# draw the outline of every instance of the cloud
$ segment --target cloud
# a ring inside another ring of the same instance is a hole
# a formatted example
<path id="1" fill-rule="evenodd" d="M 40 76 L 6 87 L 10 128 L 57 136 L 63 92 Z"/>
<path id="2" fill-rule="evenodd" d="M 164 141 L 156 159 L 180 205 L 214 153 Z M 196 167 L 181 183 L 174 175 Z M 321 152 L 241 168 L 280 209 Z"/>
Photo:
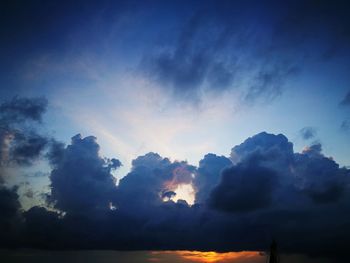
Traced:
<path id="1" fill-rule="evenodd" d="M 11 101 L 3 102 L 0 106 L 0 181 L 3 180 L 4 172 L 2 172 L 5 167 L 16 165 L 20 166 L 32 164 L 35 160 L 39 159 L 44 151 L 49 145 L 49 137 L 42 135 L 37 131 L 47 107 L 47 100 L 44 98 L 28 98 L 14 97 Z"/>
<path id="2" fill-rule="evenodd" d="M 48 139 L 38 134 L 32 133 L 25 134 L 17 133 L 14 137 L 15 143 L 12 147 L 10 153 L 10 157 L 11 161 L 21 165 L 27 165 L 31 164 L 34 160 L 38 158 L 48 144 Z"/>
<path id="3" fill-rule="evenodd" d="M 45 208 L 35 207 L 21 214 L 18 205 L 17 194 L 12 190 L 7 189 L 5 194 L 9 194 L 13 211 L 0 219 L 10 223 L 12 217 L 19 214 L 21 219 L 14 231 L 21 229 L 21 235 L 9 234 L 16 246 L 28 246 L 38 248 L 74 249 L 161 250 L 192 250 L 239 251 L 243 250 L 264 251 L 273 237 L 277 239 L 282 253 L 297 253 L 330 257 L 334 261 L 343 262 L 350 234 L 349 221 L 350 211 L 349 207 L 350 193 L 349 169 L 340 166 L 331 158 L 324 156 L 321 144 L 312 144 L 300 153 L 294 152 L 292 143 L 282 134 L 275 135 L 263 132 L 247 139 L 243 143 L 232 148 L 231 159 L 213 154 L 206 154 L 197 168 L 184 161 L 172 161 L 155 153 L 148 153 L 133 160 L 131 171 L 116 184 L 111 171 L 121 165 L 117 159 L 102 158 L 99 154 L 99 146 L 93 136 L 83 138 L 79 134 L 73 137 L 70 145 L 65 147 L 59 146 L 57 151 L 53 151 L 50 158 L 53 169 L 50 176 L 51 188 L 49 199 L 56 211 L 50 211 Z M 196 203 L 190 207 L 184 199 L 177 202 L 171 200 L 176 193 L 177 185 L 192 184 L 196 192 Z M 329 246 L 331 240 L 333 245 Z"/>
<path id="4" fill-rule="evenodd" d="M 350 130 L 350 120 L 344 120 L 341 124 L 340 129 L 341 127 L 341 130 L 346 132 Z"/>
<path id="5" fill-rule="evenodd" d="M 121 179 L 118 186 L 118 205 L 121 209 L 130 207 L 141 209 L 145 209 L 149 206 L 162 204 L 164 193 L 175 193 L 174 191 L 178 185 L 191 183 L 193 179 L 192 175 L 195 171 L 195 167 L 190 165 L 183 161 L 176 161 L 172 162 L 167 158 L 162 158 L 159 154 L 151 152 L 139 157 L 132 161 L 132 165 L 131 172 Z"/>
<path id="6" fill-rule="evenodd" d="M 49 150 L 46 155 L 47 159 L 48 159 L 50 164 L 53 166 L 57 165 L 63 158 L 65 149 L 65 147 L 64 143 L 52 139 L 51 144 Z"/>
<path id="7" fill-rule="evenodd" d="M 48 101 L 44 98 L 28 98 L 14 97 L 11 101 L 2 103 L 0 106 L 1 115 L 0 117 L 1 121 L 16 123 L 29 120 L 34 121 L 40 122 L 44 113 L 46 112 Z"/>
<path id="8" fill-rule="evenodd" d="M 78 134 L 72 138 L 71 144 L 66 147 L 63 151 L 55 151 L 56 155 L 51 152 L 51 161 L 54 160 L 54 168 L 50 175 L 51 185 L 50 183 L 51 192 L 49 199 L 53 204 L 55 208 L 68 213 L 93 213 L 94 210 L 104 210 L 109 209 L 109 204 L 113 199 L 116 188 L 116 180 L 110 172 L 121 165 L 120 161 L 115 159 L 105 159 L 99 156 L 99 146 L 96 142 L 96 138 L 92 136 L 83 138 Z"/>
<path id="9" fill-rule="evenodd" d="M 325 157 L 321 152 L 322 151 L 321 144 L 314 144 L 304 150 L 302 154 L 296 154 L 294 170 L 300 177 L 302 187 L 301 190 L 307 194 L 311 198 L 314 203 L 330 203 L 338 201 L 343 198 L 346 191 L 348 191 L 349 178 L 349 170 L 345 168 L 340 168 L 338 164 L 333 159 Z"/>
<path id="10" fill-rule="evenodd" d="M 300 201 L 306 196 L 314 203 L 334 203 L 345 197 L 344 193 L 350 189 L 347 189 L 349 172 L 347 168 L 340 168 L 338 164 L 331 158 L 325 157 L 322 153 L 322 145 L 317 143 L 305 148 L 302 153 L 294 153 L 292 144 L 282 135 L 274 135 L 265 133 L 261 133 L 248 139 L 239 146 L 235 146 L 232 150 L 231 157 L 238 162 L 236 166 L 238 175 L 240 166 L 246 166 L 253 169 L 258 165 L 272 170 L 271 173 L 276 173 L 277 185 L 268 191 L 272 193 L 274 190 L 280 202 L 293 202 L 293 198 Z M 258 179 L 251 180 L 253 186 Z M 242 186 L 244 189 L 244 181 L 242 181 Z M 265 174 L 262 171 L 258 174 Z M 234 178 L 234 174 L 232 176 L 228 178 Z M 285 190 L 280 191 L 281 187 Z M 225 187 L 224 181 L 222 186 Z M 247 176 L 250 172 L 246 172 Z M 272 174 L 269 178 L 273 178 Z M 217 192 L 221 192 L 218 188 Z"/>
<path id="11" fill-rule="evenodd" d="M 281 134 L 276 135 L 263 132 L 256 135 L 245 140 L 243 143 L 232 148 L 230 157 L 232 161 L 236 164 L 250 158 L 255 156 L 259 156 L 263 158 L 265 162 L 270 162 L 270 165 L 275 167 L 277 169 L 283 166 L 289 164 L 293 157 L 293 145 L 285 136 Z"/>
<path id="12" fill-rule="evenodd" d="M 209 45 L 200 41 L 203 36 L 203 25 L 205 17 L 200 15 L 194 15 L 183 28 L 179 35 L 176 45 L 168 49 L 166 49 L 145 59 L 145 65 L 149 70 L 150 75 L 162 84 L 173 91 L 175 95 L 190 101 L 195 101 L 200 99 L 200 92 L 205 88 L 207 82 L 210 89 L 214 89 L 218 91 L 227 89 L 232 83 L 235 74 L 234 65 L 234 61 L 223 60 L 216 56 L 218 52 Z M 215 34 L 215 40 L 209 42 L 214 45 L 218 36 Z"/>
<path id="13" fill-rule="evenodd" d="M 299 132 L 301 136 L 304 140 L 308 140 L 314 138 L 315 138 L 316 134 L 317 134 L 317 130 L 313 127 L 306 127 L 302 128 Z"/>
<path id="14" fill-rule="evenodd" d="M 266 101 L 271 101 L 273 100 L 282 94 L 284 85 L 289 79 L 297 74 L 299 70 L 298 67 L 288 64 L 284 65 L 280 65 L 277 62 L 272 68 L 264 67 L 254 76 L 253 81 L 251 85 L 248 89 L 244 98 L 247 103 L 254 103 L 261 100 Z"/>
<path id="15" fill-rule="evenodd" d="M 35 206 L 22 214 L 25 219 L 25 226 L 24 237 L 25 241 L 33 246 L 45 248 L 50 247 L 57 242 L 57 238 L 62 230 L 62 225 L 57 212 L 49 211 L 43 207 Z"/>
<path id="16" fill-rule="evenodd" d="M 220 176 L 223 169 L 232 165 L 232 161 L 224 156 L 219 156 L 209 153 L 211 154 L 206 154 L 202 160 L 200 160 L 196 175 L 193 182 L 194 187 L 196 191 L 195 202 L 198 203 L 205 203 L 210 193 L 214 187 L 218 184 L 220 180 Z"/>
<path id="17" fill-rule="evenodd" d="M 1 233 L 0 244 L 1 247 L 16 247 L 18 244 L 18 239 L 20 235 L 20 226 L 22 222 L 20 207 L 21 207 L 18 199 L 19 197 L 17 193 L 17 187 L 8 188 L 0 184 L 0 229 Z"/>
<path id="18" fill-rule="evenodd" d="M 233 167 L 226 169 L 223 171 L 220 183 L 214 188 L 208 201 L 210 206 L 216 209 L 233 212 L 241 212 L 254 211 L 258 209 L 265 208 L 271 204 L 273 191 L 278 186 L 278 180 L 275 171 L 259 165 L 258 161 L 254 160 L 247 163 L 241 163 Z"/>
<path id="19" fill-rule="evenodd" d="M 350 40 L 348 36 L 348 14 L 344 10 L 348 9 L 347 3 L 331 4 L 324 1 L 316 4 L 288 1 L 282 4 L 277 1 L 270 5 L 263 5 L 258 1 L 254 1 L 250 4 L 224 1 L 220 3 L 205 2 L 186 16 L 175 29 L 169 30 L 171 37 L 162 31 L 162 41 L 158 41 L 154 50 L 147 52 L 142 61 L 141 66 L 150 78 L 154 80 L 176 97 L 189 101 L 199 102 L 203 97 L 221 94 L 227 90 L 239 92 L 243 102 L 250 105 L 260 102 L 270 102 L 280 96 L 289 85 L 303 70 L 308 63 L 317 60 L 328 60 L 333 57 L 341 55 L 350 44 Z"/>
<path id="20" fill-rule="evenodd" d="M 349 91 L 340 103 L 341 105 L 348 106 L 350 105 L 350 91 Z"/>

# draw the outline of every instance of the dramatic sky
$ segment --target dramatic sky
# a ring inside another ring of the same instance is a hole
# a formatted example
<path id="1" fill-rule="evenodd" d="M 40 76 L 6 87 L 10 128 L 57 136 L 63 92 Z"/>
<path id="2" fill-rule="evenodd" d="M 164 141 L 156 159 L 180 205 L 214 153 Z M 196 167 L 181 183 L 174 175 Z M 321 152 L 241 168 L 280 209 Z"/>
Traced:
<path id="1" fill-rule="evenodd" d="M 350 5 L 345 1 L 163 1 L 79 1 L 1 0 L 0 5 L 0 232 L 0 255 L 6 258 L 13 257 L 7 248 L 119 250 L 150 251 L 141 255 L 136 252 L 116 256 L 134 258 L 130 262 L 241 262 L 265 262 L 264 253 L 273 239 L 277 240 L 281 254 L 285 255 L 285 261 L 314 262 L 344 262 L 350 237 Z"/>

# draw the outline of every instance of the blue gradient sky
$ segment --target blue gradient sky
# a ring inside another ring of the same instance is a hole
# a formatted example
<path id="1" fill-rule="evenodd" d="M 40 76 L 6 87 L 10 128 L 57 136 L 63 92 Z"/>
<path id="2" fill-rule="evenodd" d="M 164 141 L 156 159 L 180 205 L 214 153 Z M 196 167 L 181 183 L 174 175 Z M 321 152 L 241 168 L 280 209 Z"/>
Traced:
<path id="1" fill-rule="evenodd" d="M 73 147 L 72 136 L 80 133 L 83 137 L 94 135 L 100 147 L 99 155 L 118 159 L 123 165 L 117 170 L 110 169 L 118 182 L 136 167 L 131 161 L 153 151 L 173 161 L 183 161 L 200 168 L 199 162 L 208 152 L 229 157 L 232 147 L 261 132 L 284 135 L 293 144 L 295 156 L 311 145 L 322 145 L 322 157 L 332 158 L 341 167 L 350 167 L 350 9 L 346 1 L 240 1 L 42 1 L 0 1 L 0 105 L 14 98 L 46 98 L 49 104 L 41 122 L 35 129 L 41 134 Z M 43 195 L 54 189 L 49 173 L 53 170 L 44 154 L 30 166 L 12 165 L 4 168 L 0 162 L 0 184 L 2 188 L 2 175 L 7 185 L 18 185 L 19 197 L 25 210 L 35 205 L 48 206 Z M 178 189 L 175 200 L 184 199 L 193 205 L 195 192 L 192 187 Z M 338 169 L 345 173 L 349 169 Z"/>
<path id="2" fill-rule="evenodd" d="M 2 26 L 4 40 L 1 55 L 1 94 L 4 99 L 19 94 L 23 96 L 46 96 L 51 106 L 44 120 L 49 128 L 47 132 L 54 133 L 57 138 L 68 143 L 72 134 L 97 135 L 103 154 L 121 158 L 126 172 L 133 157 L 152 150 L 174 159 L 185 159 L 196 165 L 205 151 L 228 155 L 232 146 L 260 131 L 285 134 L 294 144 L 297 152 L 310 143 L 301 139 L 298 132 L 304 127 L 314 127 L 317 133 L 314 139 L 322 142 L 325 154 L 333 157 L 342 165 L 349 165 L 350 148 L 349 132 L 340 129 L 341 123 L 349 117 L 349 107 L 339 105 L 349 90 L 349 56 L 347 48 L 339 48 L 328 57 L 324 54 L 342 41 L 330 27 L 338 21 L 326 21 L 331 29 L 324 28 L 312 21 L 303 21 L 311 30 L 306 32 L 294 32 L 295 28 L 284 21 L 290 11 L 278 3 L 267 5 L 231 4 L 232 15 L 226 10 L 224 1 L 213 9 L 213 2 L 174 3 L 149 1 L 138 3 L 101 2 L 97 3 L 79 2 L 72 4 L 52 4 L 35 1 L 31 4 L 10 5 L 9 9 L 15 16 L 2 18 L 7 24 Z M 214 85 L 208 88 L 206 83 L 192 84 L 196 88 L 171 86 L 172 78 L 159 82 L 160 72 L 149 70 L 152 66 L 147 60 L 151 60 L 164 50 L 172 52 L 179 46 L 184 33 L 196 17 L 199 22 L 193 28 L 187 44 L 193 47 L 204 42 L 212 34 L 226 27 L 231 34 L 230 39 L 223 40 L 223 48 L 213 50 L 210 38 L 205 49 L 226 63 L 231 57 L 239 62 L 230 68 L 235 73 L 234 80 L 226 86 Z M 252 100 L 245 99 L 250 79 L 256 78 L 255 71 L 264 68 L 275 61 L 294 64 L 298 73 L 283 76 L 278 86 L 256 94 Z M 198 88 L 200 95 L 191 91 Z M 257 56 L 255 52 L 266 52 Z M 229 23 L 237 23 L 231 28 Z M 283 32 L 280 28 L 291 32 Z"/>

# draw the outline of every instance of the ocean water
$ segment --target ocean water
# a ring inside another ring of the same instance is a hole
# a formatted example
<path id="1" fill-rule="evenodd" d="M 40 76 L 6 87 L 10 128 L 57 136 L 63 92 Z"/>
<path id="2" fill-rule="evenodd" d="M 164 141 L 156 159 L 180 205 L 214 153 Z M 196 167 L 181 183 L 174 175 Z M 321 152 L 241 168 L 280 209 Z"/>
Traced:
<path id="1" fill-rule="evenodd" d="M 83 251 L 79 250 L 75 251 L 48 251 L 38 250 L 17 249 L 13 250 L 0 250 L 0 262 L 5 263 L 78 263 L 150 263 L 154 262 L 159 263 L 191 263 L 199 262 L 206 263 L 266 263 L 266 254 L 258 252 L 231 252 L 225 253 L 190 251 L 119 251 L 87 250 Z M 328 259 L 318 258 L 312 258 L 302 255 L 281 255 L 281 263 L 331 263 L 332 261 Z"/>

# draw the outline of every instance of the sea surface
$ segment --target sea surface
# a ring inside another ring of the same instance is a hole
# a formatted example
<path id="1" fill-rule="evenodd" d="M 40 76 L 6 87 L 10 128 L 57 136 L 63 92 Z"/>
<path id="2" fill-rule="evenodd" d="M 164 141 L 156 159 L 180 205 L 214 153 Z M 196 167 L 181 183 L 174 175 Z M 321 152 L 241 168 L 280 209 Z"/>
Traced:
<path id="1" fill-rule="evenodd" d="M 0 250 L 0 263 L 81 263 L 150 263 L 154 262 L 161 263 L 197 263 L 267 263 L 267 256 L 265 253 L 248 251 L 240 252 L 231 252 L 225 253 L 190 251 L 105 251 L 101 250 L 53 251 L 34 250 L 24 249 L 16 249 L 12 250 Z M 302 255 L 281 255 L 281 263 L 330 263 L 330 260 L 319 258 L 312 258 Z"/>

